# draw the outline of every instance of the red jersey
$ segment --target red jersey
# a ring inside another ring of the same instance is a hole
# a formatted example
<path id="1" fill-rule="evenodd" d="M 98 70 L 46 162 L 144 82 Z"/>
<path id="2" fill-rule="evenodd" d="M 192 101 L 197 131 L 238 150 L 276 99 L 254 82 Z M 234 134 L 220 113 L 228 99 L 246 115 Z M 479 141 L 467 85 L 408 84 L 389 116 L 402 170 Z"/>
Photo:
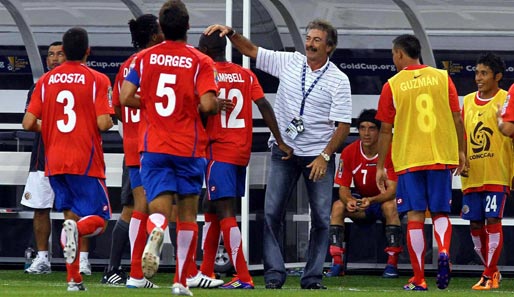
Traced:
<path id="1" fill-rule="evenodd" d="M 342 151 L 335 179 L 335 183 L 341 186 L 350 187 L 353 181 L 356 192 L 360 194 L 363 197 L 371 197 L 381 194 L 376 184 L 376 169 L 378 158 L 378 154 L 371 158 L 366 157 L 362 150 L 361 141 L 357 140 L 346 147 Z M 386 157 L 385 163 L 384 165 L 389 179 L 396 182 L 397 179 L 391 159 L 391 152 L 389 151 Z"/>
<path id="2" fill-rule="evenodd" d="M 110 100 L 111 86 L 107 76 L 90 68 L 79 62 L 66 62 L 46 74 L 38 81 L 27 110 L 41 120 L 43 141 L 45 145 L 46 169 L 46 175 L 70 174 L 85 175 L 100 178 L 105 178 L 105 166 L 100 133 L 97 124 L 97 116 L 113 113 L 112 104 Z"/>
<path id="3" fill-rule="evenodd" d="M 514 122 L 514 84 L 512 84 L 508 90 L 508 94 L 505 101 L 501 112 L 503 121 L 508 122 Z"/>
<path id="4" fill-rule="evenodd" d="M 138 53 L 134 67 L 125 79 L 140 87 L 141 103 L 141 114 L 139 151 L 162 153 L 185 157 L 205 157 L 207 142 L 207 135 L 202 123 L 198 109 L 200 96 L 210 91 L 217 92 L 214 63 L 212 59 L 197 50 L 193 46 L 183 43 L 168 40 Z"/>
<path id="5" fill-rule="evenodd" d="M 116 76 L 113 91 L 113 105 L 121 108 L 123 131 L 123 145 L 125 156 L 125 162 L 127 166 L 140 166 L 140 160 L 138 146 L 138 130 L 140 119 L 140 110 L 126 106 L 121 105 L 119 97 L 121 86 L 125 78 L 128 74 L 130 70 L 134 65 L 136 54 L 134 54 L 126 60 L 121 66 Z"/>
<path id="6" fill-rule="evenodd" d="M 220 92 L 218 97 L 222 99 L 231 99 L 235 105 L 233 109 L 229 111 L 221 111 L 217 114 L 208 118 L 207 131 L 209 139 L 208 155 L 210 159 L 242 166 L 247 166 L 250 158 L 251 152 L 253 127 L 252 106 L 252 102 L 264 97 L 264 92 L 253 72 L 238 65 L 228 62 L 216 62 L 217 78 Z"/>

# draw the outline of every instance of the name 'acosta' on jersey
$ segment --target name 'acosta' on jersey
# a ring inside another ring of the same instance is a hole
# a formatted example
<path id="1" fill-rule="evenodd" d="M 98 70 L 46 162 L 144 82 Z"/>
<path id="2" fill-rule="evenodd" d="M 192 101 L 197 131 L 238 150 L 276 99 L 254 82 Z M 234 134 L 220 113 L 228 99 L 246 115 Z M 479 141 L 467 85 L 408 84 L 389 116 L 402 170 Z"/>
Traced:
<path id="1" fill-rule="evenodd" d="M 85 75 L 82 73 L 52 73 L 48 81 L 48 85 L 59 83 L 76 83 L 84 85 L 85 83 Z"/>

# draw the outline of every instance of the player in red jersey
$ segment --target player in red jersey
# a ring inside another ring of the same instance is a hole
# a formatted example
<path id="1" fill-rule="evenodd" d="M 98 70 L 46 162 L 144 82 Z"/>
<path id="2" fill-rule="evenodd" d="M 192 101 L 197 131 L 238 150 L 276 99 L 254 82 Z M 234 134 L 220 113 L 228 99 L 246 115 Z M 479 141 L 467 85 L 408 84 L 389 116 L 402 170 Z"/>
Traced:
<path id="1" fill-rule="evenodd" d="M 133 195 L 122 196 L 122 202 L 123 208 L 119 219 L 113 231 L 111 247 L 110 264 L 108 270 L 101 281 L 108 284 L 125 284 L 123 271 L 119 268 L 121 261 L 121 253 L 128 239 L 130 240 L 131 250 L 131 261 L 130 278 L 126 280 L 126 287 L 131 288 L 157 288 L 154 284 L 145 278 L 141 266 L 141 259 L 147 236 L 146 229 L 146 223 L 148 216 L 148 208 L 145 194 L 139 173 L 140 165 L 138 146 L 138 130 L 140 119 L 140 110 L 126 106 L 122 106 L 119 99 L 119 91 L 124 80 L 133 66 L 137 54 L 133 54 L 121 66 L 115 80 L 113 95 L 113 103 L 117 116 L 121 120 L 123 129 L 123 145 L 125 156 L 125 161 L 130 179 L 130 185 Z M 129 21 L 129 25 L 133 44 L 138 52 L 161 42 L 164 38 L 156 17 L 151 14 L 146 14 Z M 128 179 L 121 181 L 129 183 Z"/>
<path id="2" fill-rule="evenodd" d="M 47 73 L 38 81 L 23 121 L 24 130 L 41 131 L 45 145 L 46 168 L 45 173 L 50 178 L 50 182 L 56 196 L 55 201 L 56 210 L 63 211 L 65 218 L 61 238 L 67 270 L 68 291 L 76 291 L 85 290 L 79 270 L 79 238 L 97 235 L 103 232 L 111 213 L 105 181 L 105 167 L 100 132 L 110 129 L 113 124 L 110 116 L 113 112 L 110 100 L 111 87 L 108 77 L 88 67 L 84 64 L 90 51 L 87 31 L 82 28 L 75 27 L 68 30 L 63 36 L 63 48 L 68 61 Z"/>
<path id="3" fill-rule="evenodd" d="M 151 277 L 158 269 L 160 252 L 164 235 L 171 213 L 172 199 L 174 194 L 178 194 L 177 253 L 176 271 L 172 294 L 179 295 L 192 295 L 186 284 L 187 272 L 185 268 L 192 265 L 198 234 L 196 219 L 199 195 L 203 184 L 207 139 L 207 135 L 199 113 L 212 114 L 217 113 L 218 107 L 216 96 L 218 89 L 215 79 L 214 63 L 211 59 L 186 43 L 189 26 L 189 15 L 183 2 L 177 0 L 164 3 L 159 14 L 159 21 L 166 41 L 139 53 L 135 65 L 124 80 L 120 94 L 120 101 L 122 105 L 140 108 L 141 114 L 139 150 L 141 154 L 141 167 L 140 174 L 149 204 L 150 215 L 147 221 L 147 230 L 150 235 L 143 253 L 142 264 L 145 277 Z M 139 86 L 141 96 L 135 96 Z"/>
<path id="4" fill-rule="evenodd" d="M 512 84 L 508 90 L 508 94 L 502 108 L 498 108 L 497 116 L 498 124 L 500 130 L 504 135 L 509 137 L 514 138 L 514 84 Z"/>
<path id="5" fill-rule="evenodd" d="M 207 124 L 207 131 L 210 140 L 207 152 L 209 162 L 207 167 L 206 180 L 207 193 L 203 201 L 205 220 L 203 236 L 203 247 L 204 253 L 202 265 L 198 273 L 195 266 L 189 270 L 188 286 L 193 287 L 210 287 L 214 285 L 222 285 L 221 281 L 215 280 L 208 283 L 206 276 L 214 275 L 214 263 L 218 247 L 221 231 L 223 235 L 225 247 L 235 268 L 237 275 L 232 281 L 222 286 L 223 289 L 253 289 L 254 287 L 242 249 L 241 234 L 235 216 L 235 198 L 244 196 L 246 175 L 246 167 L 250 160 L 253 130 L 252 101 L 257 105 L 265 123 L 270 129 L 278 143 L 279 148 L 287 154 L 286 160 L 292 156 L 292 149 L 283 142 L 272 107 L 266 98 L 255 74 L 251 70 L 225 60 L 226 37 L 219 37 L 219 32 L 209 35 L 201 35 L 199 43 L 199 50 L 213 58 L 217 72 L 217 77 L 220 90 L 219 98 L 221 107 L 221 112 L 215 116 L 209 117 Z"/>
<path id="6" fill-rule="evenodd" d="M 349 145 L 342 151 L 335 181 L 340 186 L 339 191 L 340 200 L 335 201 L 332 207 L 331 219 L 329 232 L 330 252 L 333 258 L 333 264 L 326 276 L 336 276 L 344 274 L 343 266 L 344 246 L 344 219 L 348 217 L 357 224 L 368 224 L 375 223 L 377 219 L 384 221 L 387 244 L 385 251 L 389 256 L 386 267 L 382 276 L 386 278 L 398 278 L 398 256 L 401 251 L 402 234 L 400 224 L 400 220 L 396 206 L 395 196 L 396 192 L 397 177 L 394 171 L 390 155 L 389 153 L 386 160 L 386 167 L 388 176 L 387 185 L 387 190 L 382 194 L 375 183 L 376 167 L 378 156 L 378 135 L 381 123 L 375 119 L 376 109 L 362 110 L 357 122 L 360 139 Z M 355 189 L 353 193 L 349 190 L 353 182 Z"/>

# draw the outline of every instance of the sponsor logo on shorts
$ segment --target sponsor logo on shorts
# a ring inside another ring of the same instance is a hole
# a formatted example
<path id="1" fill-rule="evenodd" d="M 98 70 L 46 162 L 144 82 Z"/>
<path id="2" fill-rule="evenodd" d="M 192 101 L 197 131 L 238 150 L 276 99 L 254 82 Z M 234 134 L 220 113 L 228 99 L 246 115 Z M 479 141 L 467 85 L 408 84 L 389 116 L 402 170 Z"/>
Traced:
<path id="1" fill-rule="evenodd" d="M 397 197 L 397 204 L 399 205 L 403 203 L 403 199 L 401 197 Z"/>
<path id="2" fill-rule="evenodd" d="M 210 192 L 215 192 L 216 191 L 216 187 L 215 186 L 211 186 L 210 188 Z"/>
<path id="3" fill-rule="evenodd" d="M 32 196 L 30 192 L 26 192 L 24 195 L 24 199 L 29 200 L 33 197 Z"/>
<path id="4" fill-rule="evenodd" d="M 470 210 L 469 206 L 467 205 L 463 205 L 462 209 L 462 213 L 464 214 L 468 214 Z"/>

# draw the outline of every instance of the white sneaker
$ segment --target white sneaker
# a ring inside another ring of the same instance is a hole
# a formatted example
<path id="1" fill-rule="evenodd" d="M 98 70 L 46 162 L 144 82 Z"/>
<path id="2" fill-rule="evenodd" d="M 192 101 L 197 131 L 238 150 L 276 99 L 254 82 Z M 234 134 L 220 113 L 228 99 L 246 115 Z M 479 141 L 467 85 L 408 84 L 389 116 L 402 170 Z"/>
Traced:
<path id="1" fill-rule="evenodd" d="M 78 283 L 71 281 L 72 282 L 68 282 L 68 286 L 67 291 L 87 291 L 87 289 L 83 284 L 82 282 Z"/>
<path id="2" fill-rule="evenodd" d="M 161 227 L 155 227 L 150 234 L 147 241 L 142 257 L 142 269 L 145 277 L 148 279 L 154 276 L 158 269 L 159 268 L 160 256 L 163 244 L 164 232 Z"/>
<path id="3" fill-rule="evenodd" d="M 77 250 L 78 244 L 77 246 L 78 240 L 78 231 L 76 221 L 68 219 L 64 221 L 63 225 L 63 229 L 65 233 L 66 241 L 63 251 L 64 253 L 65 263 L 72 264 L 75 260 L 77 256 L 78 248 Z"/>
<path id="4" fill-rule="evenodd" d="M 193 293 L 186 287 L 179 283 L 174 283 L 171 290 L 172 295 L 192 296 L 193 296 Z"/>
<path id="5" fill-rule="evenodd" d="M 154 284 L 150 281 L 143 277 L 142 279 L 137 279 L 130 277 L 129 277 L 126 282 L 126 287 L 129 288 L 158 288 L 160 287 Z"/>
<path id="6" fill-rule="evenodd" d="M 81 260 L 80 258 L 79 270 L 81 274 L 87 275 L 91 275 L 92 273 L 91 266 L 87 258 L 82 258 Z"/>
<path id="7" fill-rule="evenodd" d="M 197 275 L 191 278 L 187 278 L 186 282 L 188 287 L 191 288 L 215 288 L 220 286 L 224 284 L 224 281 L 222 280 L 217 279 L 209 277 L 198 271 Z"/>
<path id="8" fill-rule="evenodd" d="M 32 262 L 30 266 L 26 270 L 25 268 L 25 273 L 34 274 L 47 274 L 51 273 L 51 265 L 47 258 L 45 257 L 40 257 L 38 254 L 37 256 Z"/>

